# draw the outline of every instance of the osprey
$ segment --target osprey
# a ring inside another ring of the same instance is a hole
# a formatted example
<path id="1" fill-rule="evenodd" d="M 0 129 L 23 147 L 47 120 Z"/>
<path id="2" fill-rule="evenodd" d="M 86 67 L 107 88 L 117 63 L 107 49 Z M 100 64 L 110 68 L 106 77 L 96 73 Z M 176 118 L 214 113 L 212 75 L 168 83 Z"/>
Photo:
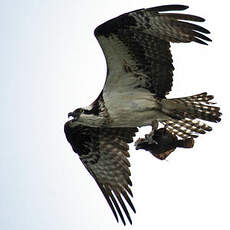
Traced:
<path id="1" fill-rule="evenodd" d="M 128 144 L 132 142 L 138 127 L 152 125 L 154 130 L 160 121 L 167 133 L 160 132 L 160 144 L 167 155 L 178 146 L 177 141 L 174 136 L 184 139 L 190 139 L 211 130 L 210 126 L 199 120 L 204 120 L 214 122 L 219 122 L 221 113 L 219 108 L 212 105 L 213 96 L 203 93 L 191 96 L 171 99 L 165 98 L 172 86 L 174 68 L 172 62 L 172 56 L 170 50 L 170 42 L 196 42 L 204 45 L 211 40 L 203 34 L 209 34 L 209 30 L 188 21 L 203 22 L 203 18 L 193 15 L 168 12 L 184 10 L 189 7 L 182 5 L 166 5 L 145 9 L 141 9 L 121 15 L 102 24 L 95 29 L 94 33 L 104 53 L 107 64 L 107 75 L 104 87 L 97 99 L 88 107 L 77 109 L 67 115 L 74 118 L 65 123 L 64 129 L 67 139 L 88 171 L 93 177 L 101 190 L 117 221 L 121 219 L 125 225 L 124 212 L 130 223 L 132 223 L 127 204 L 135 213 L 135 208 L 131 201 L 132 193 L 130 187 L 132 183 L 130 179 Z M 166 148 L 164 143 L 175 143 Z M 153 153 L 158 154 L 156 149 Z"/>

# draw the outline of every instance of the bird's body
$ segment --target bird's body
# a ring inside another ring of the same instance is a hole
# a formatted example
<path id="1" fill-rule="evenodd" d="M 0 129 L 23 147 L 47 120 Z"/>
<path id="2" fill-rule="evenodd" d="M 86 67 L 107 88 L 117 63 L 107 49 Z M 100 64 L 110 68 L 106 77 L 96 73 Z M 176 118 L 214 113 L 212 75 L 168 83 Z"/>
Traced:
<path id="1" fill-rule="evenodd" d="M 80 118 L 78 119 L 76 123 L 87 125 L 94 127 L 98 127 L 102 124 L 108 127 L 139 127 L 144 126 L 151 125 L 153 120 L 161 119 L 162 117 L 166 118 L 166 116 L 160 112 L 160 101 L 156 100 L 150 93 L 146 92 L 140 93 L 139 91 L 137 96 L 134 91 L 132 94 L 127 93 L 121 94 L 111 95 L 112 101 L 108 96 L 104 103 L 105 107 L 108 112 L 108 116 L 104 116 L 100 117 L 96 115 L 92 115 L 82 114 Z M 90 116 L 93 119 L 89 119 Z M 115 102 L 114 104 L 110 101 Z"/>
<path id="2" fill-rule="evenodd" d="M 85 112 L 83 112 L 77 119 L 73 120 L 72 127 L 74 127 L 79 124 L 91 127 L 139 127 L 151 125 L 155 121 L 165 122 L 170 126 L 172 122 L 175 128 L 179 126 L 175 126 L 178 122 L 178 120 L 186 122 L 185 118 L 198 118 L 209 121 L 218 122 L 220 114 L 218 107 L 210 106 L 211 102 L 209 102 L 213 97 L 203 93 L 183 98 L 167 99 L 163 99 L 155 98 L 153 94 L 144 89 L 140 90 L 134 90 L 132 91 L 111 93 L 105 100 L 101 97 L 98 101 L 102 104 L 100 106 L 102 110 L 97 114 Z M 185 137 L 194 136 L 196 132 L 198 133 L 208 131 L 210 131 L 211 127 L 202 123 L 190 119 L 187 123 L 195 122 L 192 127 L 188 126 L 188 129 L 182 134 L 180 134 L 181 130 L 178 130 L 177 135 L 183 138 Z M 75 117 L 74 111 L 71 115 Z M 87 111 L 84 107 L 82 111 Z M 176 129 L 173 131 L 176 132 Z"/>
<path id="3" fill-rule="evenodd" d="M 132 184 L 130 178 L 128 144 L 132 142 L 138 127 L 161 123 L 164 125 L 167 135 L 161 135 L 159 140 L 163 150 L 168 151 L 168 147 L 172 149 L 177 147 L 173 138 L 175 136 L 185 139 L 192 138 L 211 130 L 210 126 L 201 122 L 200 120 L 219 122 L 221 114 L 218 107 L 213 106 L 211 100 L 214 98 L 206 93 L 202 93 L 186 97 L 168 99 L 167 95 L 172 88 L 173 72 L 172 56 L 170 50 L 170 42 L 195 42 L 204 44 L 211 39 L 204 35 L 210 32 L 202 27 L 187 21 L 204 22 L 203 18 L 188 14 L 170 13 L 166 11 L 178 11 L 187 9 L 187 6 L 179 5 L 168 5 L 134 11 L 121 15 L 102 24 L 95 29 L 94 33 L 105 55 L 107 66 L 107 75 L 105 84 L 99 96 L 91 105 L 84 108 L 77 109 L 69 114 L 73 119 L 65 123 L 65 134 L 73 149 L 79 156 L 83 164 L 96 181 L 109 205 L 116 219 L 120 218 L 125 225 L 125 220 L 121 210 L 124 211 L 130 223 L 132 222 L 124 199 L 135 213 L 135 209 L 130 199 L 132 193 L 130 188 Z M 166 143 L 170 145 L 165 148 Z"/>

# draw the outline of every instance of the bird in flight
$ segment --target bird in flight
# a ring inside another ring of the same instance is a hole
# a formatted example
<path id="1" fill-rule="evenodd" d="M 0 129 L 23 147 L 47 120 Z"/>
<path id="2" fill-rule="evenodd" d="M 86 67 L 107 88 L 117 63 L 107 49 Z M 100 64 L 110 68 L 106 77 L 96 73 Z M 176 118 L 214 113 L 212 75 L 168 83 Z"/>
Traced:
<path id="1" fill-rule="evenodd" d="M 100 25 L 95 29 L 94 33 L 103 51 L 107 65 L 107 73 L 105 85 L 97 99 L 90 106 L 79 108 L 68 114 L 72 119 L 66 122 L 64 128 L 67 139 L 85 167 L 94 179 L 102 192 L 117 221 L 121 220 L 125 226 L 127 219 L 132 224 L 129 212 L 130 207 L 135 212 L 134 206 L 131 200 L 132 195 L 130 175 L 129 148 L 128 144 L 133 142 L 133 138 L 138 131 L 138 127 L 153 126 L 153 135 L 149 136 L 150 142 L 144 145 L 137 143 L 135 147 L 147 149 L 160 158 L 164 158 L 177 147 L 193 147 L 193 138 L 213 129 L 202 121 L 220 122 L 220 108 L 212 105 L 213 96 L 203 93 L 190 96 L 170 99 L 165 97 L 171 90 L 173 79 L 173 71 L 172 56 L 170 50 L 170 42 L 179 43 L 195 42 L 206 45 L 211 41 L 205 34 L 210 34 L 208 30 L 194 23 L 204 21 L 202 17 L 170 11 L 183 11 L 189 6 L 179 5 L 165 5 L 145 9 L 141 9 L 123 14 Z M 161 131 L 154 129 L 159 123 L 164 126 Z"/>

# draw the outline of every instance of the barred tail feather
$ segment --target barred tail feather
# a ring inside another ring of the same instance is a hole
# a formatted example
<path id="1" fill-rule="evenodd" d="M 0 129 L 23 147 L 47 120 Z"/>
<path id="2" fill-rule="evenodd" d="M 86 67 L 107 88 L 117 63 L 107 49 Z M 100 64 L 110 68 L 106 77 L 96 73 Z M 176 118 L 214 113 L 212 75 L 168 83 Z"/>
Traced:
<path id="1" fill-rule="evenodd" d="M 216 104 L 210 101 L 214 98 L 212 95 L 207 95 L 206 91 L 205 93 L 203 93 L 187 97 L 178 98 L 170 99 L 165 99 L 162 103 L 163 109 L 162 107 L 163 112 L 164 112 L 173 118 L 178 119 L 188 118 L 193 119 L 199 118 L 200 119 L 209 121 L 214 122 L 218 122 L 222 119 L 220 119 L 221 114 L 220 112 L 220 108 L 212 105 L 212 104 Z"/>
<path id="2" fill-rule="evenodd" d="M 216 103 L 210 102 L 214 97 L 205 92 L 203 93 L 187 97 L 168 99 L 163 103 L 163 109 L 168 115 L 172 117 L 172 120 L 163 121 L 162 124 L 164 124 L 168 130 L 183 138 L 196 137 L 200 134 L 204 134 L 207 131 L 211 131 L 212 129 L 210 126 L 196 119 L 199 119 L 214 122 L 218 122 L 221 120 L 220 115 L 221 117 L 220 108 L 212 105 Z"/>
<path id="3" fill-rule="evenodd" d="M 211 102 L 211 100 L 215 97 L 211 95 L 209 95 L 205 92 L 203 93 L 187 97 L 171 99 L 168 99 L 176 103 L 181 104 L 183 104 L 186 108 L 185 114 L 186 112 L 189 118 L 197 118 L 213 122 L 218 122 L 222 119 L 220 119 L 221 114 L 220 112 L 220 108 L 215 106 L 211 106 L 211 105 L 216 103 Z"/>

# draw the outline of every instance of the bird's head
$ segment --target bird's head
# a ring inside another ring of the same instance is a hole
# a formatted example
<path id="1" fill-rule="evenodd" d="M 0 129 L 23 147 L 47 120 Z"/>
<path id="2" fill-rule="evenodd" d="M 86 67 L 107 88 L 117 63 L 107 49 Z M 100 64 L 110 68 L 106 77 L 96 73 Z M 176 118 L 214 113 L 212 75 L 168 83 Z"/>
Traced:
<path id="1" fill-rule="evenodd" d="M 71 117 L 73 117 L 73 121 L 77 121 L 81 116 L 83 113 L 85 118 L 88 115 L 98 115 L 98 111 L 97 107 L 94 107 L 93 104 L 91 105 L 83 108 L 79 108 L 75 110 L 72 112 L 68 113 L 68 118 Z"/>
<path id="2" fill-rule="evenodd" d="M 77 121 L 82 113 L 84 113 L 84 109 L 80 108 L 77 109 L 72 112 L 68 113 L 68 118 L 71 117 L 73 117 L 73 120 Z"/>

